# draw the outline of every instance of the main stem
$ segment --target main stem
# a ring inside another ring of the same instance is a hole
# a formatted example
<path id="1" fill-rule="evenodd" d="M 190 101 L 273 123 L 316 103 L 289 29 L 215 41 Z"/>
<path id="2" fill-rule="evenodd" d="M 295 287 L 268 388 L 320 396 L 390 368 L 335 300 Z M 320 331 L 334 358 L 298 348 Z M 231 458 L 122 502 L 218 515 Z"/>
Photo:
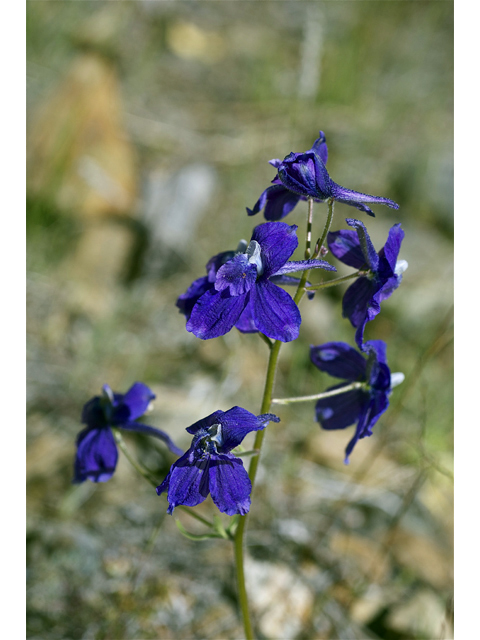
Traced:
<path id="1" fill-rule="evenodd" d="M 245 582 L 244 563 L 244 536 L 248 517 L 248 513 L 240 517 L 234 540 L 235 557 L 239 602 L 242 613 L 246 640 L 254 640 L 253 630 L 250 618 L 248 599 Z M 272 403 L 273 389 L 278 358 L 282 342 L 278 340 L 268 344 L 270 351 L 263 397 L 260 413 L 268 413 Z M 250 461 L 249 474 L 253 490 L 260 460 L 262 446 L 266 430 L 256 432 L 254 448 L 259 453 Z M 305 258 L 311 258 L 311 235 L 313 211 L 313 199 L 309 198 L 308 202 Z M 334 202 L 331 198 L 328 202 L 328 212 L 327 219 L 322 236 L 318 246 L 319 252 L 332 223 Z M 305 270 L 300 279 L 293 301 L 298 305 L 305 292 L 305 286 L 308 276 L 308 270 Z"/>

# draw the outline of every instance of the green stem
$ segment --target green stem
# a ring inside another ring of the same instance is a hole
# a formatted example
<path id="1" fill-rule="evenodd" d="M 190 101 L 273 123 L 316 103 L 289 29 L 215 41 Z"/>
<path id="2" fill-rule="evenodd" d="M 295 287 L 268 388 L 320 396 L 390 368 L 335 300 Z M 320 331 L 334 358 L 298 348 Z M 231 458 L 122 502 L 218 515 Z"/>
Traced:
<path id="1" fill-rule="evenodd" d="M 344 276 L 310 286 L 306 286 L 305 289 L 307 291 L 315 291 L 326 288 L 339 285 L 349 280 L 362 276 L 366 275 L 367 272 L 364 270 L 360 270 L 354 273 Z"/>
<path id="2" fill-rule="evenodd" d="M 311 255 L 311 235 L 312 231 L 313 211 L 313 198 L 309 198 L 308 201 L 307 224 L 306 233 L 306 242 L 305 255 L 305 259 L 309 259 Z"/>
<path id="3" fill-rule="evenodd" d="M 234 540 L 234 546 L 239 602 L 243 618 L 246 640 L 253 640 L 254 636 L 249 611 L 248 599 L 245 582 L 244 567 L 244 535 L 248 514 L 240 517 Z M 267 413 L 270 408 L 272 398 L 276 367 L 282 341 L 275 341 L 271 347 L 263 398 L 260 413 Z M 261 450 L 265 434 L 265 430 L 257 431 L 253 447 L 259 453 L 250 461 L 249 474 L 253 491 L 260 458 Z"/>
<path id="4" fill-rule="evenodd" d="M 210 528 L 214 528 L 214 524 L 210 522 L 201 516 L 199 515 L 188 507 L 183 505 L 177 505 L 176 509 L 180 509 L 208 527 Z"/>
<path id="5" fill-rule="evenodd" d="M 320 254 L 333 220 L 334 210 L 334 199 L 330 198 L 328 201 L 328 212 L 327 219 L 322 236 L 318 243 L 318 251 Z"/>
<path id="6" fill-rule="evenodd" d="M 276 399 L 272 399 L 272 404 L 278 404 L 287 405 L 293 403 L 303 402 L 331 397 L 342 394 L 348 391 L 364 388 L 365 384 L 361 382 L 354 382 L 340 388 L 325 392 L 313 395 L 297 397 Z"/>
<path id="7" fill-rule="evenodd" d="M 244 536 L 248 517 L 248 513 L 240 518 L 234 538 L 234 545 L 237 581 L 239 601 L 243 619 L 246 640 L 254 640 L 253 630 L 249 612 L 248 597 L 245 584 L 244 563 Z M 280 350 L 282 342 L 277 340 L 269 344 L 270 352 L 263 397 L 260 413 L 268 413 L 271 406 L 276 369 Z M 252 458 L 249 468 L 249 475 L 253 491 L 260 460 L 266 429 L 256 432 L 253 448 L 258 450 L 258 454 Z M 305 257 L 309 258 L 311 254 L 311 235 L 313 211 L 313 199 L 309 199 L 308 203 Z M 318 245 L 319 254 L 331 225 L 333 217 L 334 199 L 329 199 L 328 204 L 328 215 L 323 233 Z M 309 271 L 305 270 L 300 279 L 293 301 L 298 305 L 304 294 Z M 315 250 L 313 258 L 318 254 Z"/>
<path id="8" fill-rule="evenodd" d="M 120 433 L 116 429 L 112 429 L 114 436 L 116 442 L 123 453 L 131 465 L 136 469 L 138 473 L 148 481 L 152 486 L 156 488 L 158 484 L 155 480 L 145 468 L 137 462 L 128 449 Z"/>

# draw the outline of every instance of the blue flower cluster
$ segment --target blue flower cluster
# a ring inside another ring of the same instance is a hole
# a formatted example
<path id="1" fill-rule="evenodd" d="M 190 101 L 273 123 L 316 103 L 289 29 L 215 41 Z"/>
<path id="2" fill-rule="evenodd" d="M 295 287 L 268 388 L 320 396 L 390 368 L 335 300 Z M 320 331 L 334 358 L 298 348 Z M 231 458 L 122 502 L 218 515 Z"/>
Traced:
<path id="1" fill-rule="evenodd" d="M 243 333 L 260 333 L 272 340 L 289 342 L 298 338 L 301 318 L 296 302 L 280 285 L 298 285 L 299 280 L 289 274 L 317 269 L 336 271 L 335 267 L 316 256 L 328 253 L 325 247 L 319 247 L 312 260 L 290 261 L 298 245 L 297 226 L 278 221 L 291 212 L 300 200 L 347 204 L 374 217 L 367 203 L 382 204 L 397 210 L 399 205 L 387 198 L 369 195 L 340 186 L 331 179 L 326 168 L 328 151 L 323 131 L 310 149 L 303 153 L 291 153 L 282 160 L 269 161 L 277 170 L 276 176 L 248 214 L 255 215 L 263 209 L 266 222 L 255 227 L 249 242 L 242 240 L 236 250 L 218 253 L 207 262 L 205 275 L 195 280 L 175 303 L 186 319 L 186 329 L 202 340 L 223 336 L 234 328 Z M 186 429 L 193 437 L 189 450 L 183 453 L 163 431 L 138 422 L 155 396 L 145 384 L 135 383 L 124 395 L 115 393 L 105 384 L 102 396 L 96 396 L 85 405 L 81 420 L 87 427 L 78 435 L 74 482 L 103 482 L 111 478 L 115 470 L 118 456 L 112 427 L 144 433 L 161 439 L 178 458 L 157 490 L 159 495 L 166 491 L 170 514 L 179 505 L 194 506 L 204 501 L 209 494 L 220 511 L 229 515 L 246 514 L 250 506 L 251 482 L 241 460 L 232 453 L 248 433 L 264 429 L 269 422 L 279 422 L 279 417 L 269 413 L 256 416 L 238 405 L 225 412 L 218 410 Z M 358 350 L 343 342 L 333 342 L 311 347 L 310 356 L 315 367 L 343 381 L 327 391 L 316 403 L 315 417 L 324 430 L 341 429 L 356 424 L 355 432 L 346 449 L 346 463 L 358 440 L 372 434 L 372 428 L 388 407 L 391 390 L 402 378 L 402 374 L 391 374 L 386 359 L 386 344 L 380 340 L 364 341 L 365 326 L 379 314 L 381 305 L 400 284 L 407 264 L 399 255 L 404 233 L 399 223 L 391 228 L 383 248 L 377 254 L 364 223 L 347 217 L 348 229 L 329 232 L 326 238 L 329 252 L 342 263 L 357 270 L 355 281 L 347 289 L 343 298 L 343 314 L 355 329 L 355 340 Z"/>

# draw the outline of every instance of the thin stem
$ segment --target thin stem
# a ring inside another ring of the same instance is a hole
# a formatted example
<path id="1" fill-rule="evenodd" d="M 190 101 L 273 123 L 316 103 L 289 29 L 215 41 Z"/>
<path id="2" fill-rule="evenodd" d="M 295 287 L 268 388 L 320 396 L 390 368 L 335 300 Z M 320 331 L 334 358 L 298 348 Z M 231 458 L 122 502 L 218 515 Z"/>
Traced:
<path id="1" fill-rule="evenodd" d="M 248 517 L 248 513 L 240 518 L 234 538 L 235 559 L 239 602 L 242 613 L 246 640 L 254 640 L 253 630 L 250 618 L 248 599 L 245 583 L 244 564 L 244 536 Z M 272 402 L 273 389 L 278 358 L 282 342 L 277 340 L 270 344 L 270 352 L 261 409 L 261 414 L 269 412 Z M 252 458 L 249 468 L 249 475 L 253 491 L 257 472 L 260 460 L 262 446 L 266 430 L 256 432 L 254 444 L 254 449 L 258 450 L 258 454 Z M 305 258 L 309 258 L 311 254 L 311 234 L 313 211 L 313 199 L 308 200 Z M 328 205 L 328 214 L 324 230 L 316 251 L 312 257 L 316 257 L 320 252 L 332 222 L 333 218 L 334 200 L 329 198 Z M 294 298 L 295 305 L 299 303 L 305 293 L 305 285 L 307 281 L 309 270 L 305 270 L 300 279 Z"/>
<path id="2" fill-rule="evenodd" d="M 308 201 L 307 222 L 306 231 L 306 242 L 305 255 L 305 259 L 309 259 L 311 255 L 311 242 L 312 232 L 313 210 L 313 198 L 309 198 Z"/>
<path id="3" fill-rule="evenodd" d="M 310 286 L 306 286 L 305 289 L 307 291 L 315 291 L 326 288 L 338 285 L 355 278 L 366 275 L 367 272 L 364 270 L 360 270 L 354 273 L 344 276 Z"/>
<path id="4" fill-rule="evenodd" d="M 333 220 L 334 210 L 334 199 L 330 198 L 328 201 L 328 211 L 327 220 L 324 229 L 323 233 L 319 242 L 318 243 L 318 251 L 320 254 Z"/>
<path id="5" fill-rule="evenodd" d="M 112 429 L 114 436 L 116 442 L 123 453 L 131 465 L 136 469 L 138 473 L 148 481 L 155 489 L 158 485 L 157 481 L 151 476 L 147 469 L 144 468 L 141 464 L 137 462 L 128 449 L 120 433 L 116 429 Z"/>
<path id="6" fill-rule="evenodd" d="M 180 509 L 194 518 L 198 520 L 198 521 L 211 528 L 215 528 L 214 527 L 213 523 L 210 522 L 198 514 L 194 511 L 183 505 L 177 505 L 176 509 Z"/>
<path id="7" fill-rule="evenodd" d="M 245 583 L 244 568 L 244 535 L 248 514 L 240 517 L 234 540 L 235 557 L 239 602 L 243 618 L 246 640 L 253 640 L 254 636 L 249 612 L 248 599 Z M 270 352 L 263 398 L 260 413 L 268 413 L 271 403 L 277 362 L 282 341 L 275 341 L 272 346 Z M 259 453 L 251 459 L 249 469 L 249 475 L 252 486 L 252 492 L 254 486 L 260 458 L 261 450 L 265 434 L 265 430 L 257 431 L 253 447 Z"/>
<path id="8" fill-rule="evenodd" d="M 315 400 L 332 397 L 338 395 L 342 394 L 349 391 L 362 388 L 366 385 L 361 382 L 355 382 L 337 389 L 313 395 L 307 396 L 296 397 L 276 399 L 272 399 L 272 403 L 275 404 L 287 405 L 293 403 L 305 402 Z"/>

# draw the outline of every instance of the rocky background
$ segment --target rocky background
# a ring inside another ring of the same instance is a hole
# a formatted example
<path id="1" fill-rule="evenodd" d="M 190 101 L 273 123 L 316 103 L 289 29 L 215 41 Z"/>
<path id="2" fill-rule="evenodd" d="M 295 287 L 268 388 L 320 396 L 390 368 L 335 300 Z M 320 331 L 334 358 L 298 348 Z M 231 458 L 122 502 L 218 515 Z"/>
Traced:
<path id="1" fill-rule="evenodd" d="M 282 422 L 270 425 L 249 524 L 247 572 L 259 639 L 452 639 L 452 437 L 453 3 L 351 2 L 34 2 L 27 4 L 28 170 L 28 637 L 42 640 L 241 639 L 230 544 L 220 541 L 193 542 L 180 535 L 165 502 L 122 458 L 110 483 L 70 485 L 81 406 L 106 383 L 121 392 L 139 379 L 158 394 L 150 422 L 169 432 L 182 447 L 191 441 L 184 428 L 218 408 L 225 410 L 236 404 L 259 413 L 268 350 L 258 337 L 235 332 L 205 343 L 187 332 L 174 301 L 203 270 L 208 257 L 237 245 L 264 218 L 245 215 L 275 174 L 267 160 L 308 149 L 322 128 L 328 138 L 330 176 L 344 186 L 397 200 L 400 211 L 375 206 L 375 221 L 340 203 L 333 228 L 345 228 L 345 216 L 363 219 L 378 250 L 393 223 L 401 222 L 406 234 L 400 257 L 410 262 L 401 286 L 366 330 L 366 337 L 386 340 L 391 371 L 404 371 L 407 380 L 392 395 L 390 409 L 376 425 L 374 436 L 359 443 L 346 467 L 342 455 L 352 431 L 325 433 L 313 420 L 313 403 L 277 408 Z M 309 363 L 308 346 L 331 340 L 353 341 L 353 328 L 340 316 L 343 289 L 339 287 L 302 302 L 301 339 L 282 348 L 275 396 L 316 394 L 332 382 Z M 128 444 L 161 481 L 173 460 L 168 452 L 139 435 L 126 434 Z M 303 229 L 305 212 L 301 203 L 286 221 Z M 315 205 L 314 237 L 320 234 L 326 206 Z M 190 532 L 203 531 L 186 513 L 174 514 Z M 209 518 L 215 511 L 210 498 L 197 511 Z"/>

